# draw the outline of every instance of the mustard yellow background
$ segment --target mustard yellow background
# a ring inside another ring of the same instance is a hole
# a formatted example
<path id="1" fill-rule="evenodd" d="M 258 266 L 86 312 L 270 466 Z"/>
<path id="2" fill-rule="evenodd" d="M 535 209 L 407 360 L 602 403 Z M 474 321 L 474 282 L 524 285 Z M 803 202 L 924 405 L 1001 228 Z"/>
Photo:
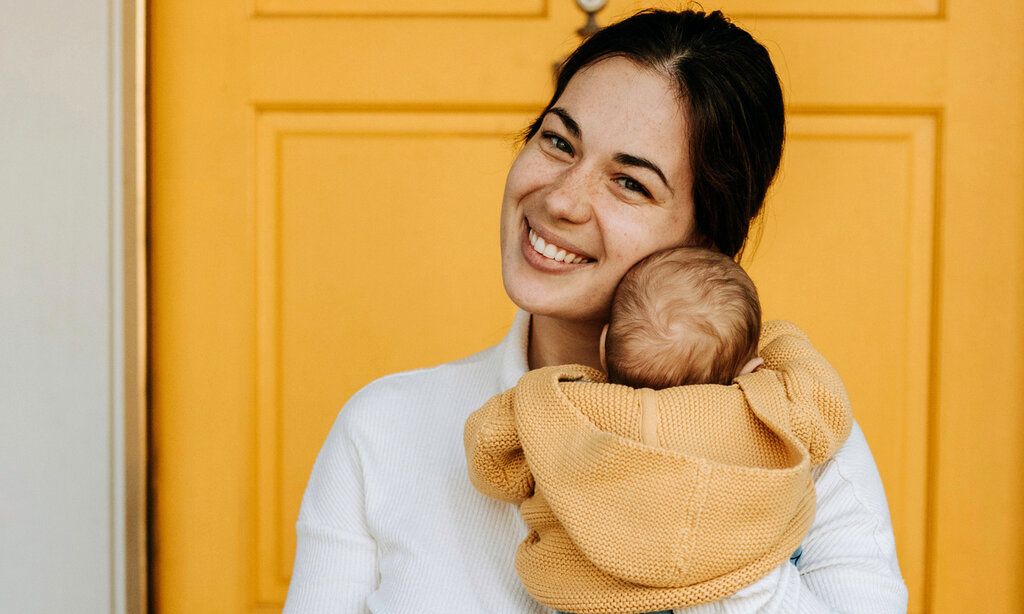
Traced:
<path id="1" fill-rule="evenodd" d="M 514 313 L 500 282 L 497 227 L 500 197 L 516 134 L 543 105 L 551 89 L 551 65 L 573 47 L 583 15 L 570 0 L 261 0 L 217 2 L 155 0 L 150 6 L 150 142 L 151 379 L 154 604 L 159 612 L 269 612 L 281 609 L 294 553 L 294 521 L 313 459 L 339 408 L 354 391 L 378 375 L 459 358 L 500 340 Z M 1024 439 L 1024 12 L 1023 0 L 962 2 L 937 0 L 734 0 L 703 4 L 725 10 L 769 48 L 782 78 L 789 112 L 787 152 L 747 264 L 760 289 L 768 317 L 790 318 L 805 328 L 843 375 L 885 482 L 913 612 L 1014 612 L 1024 610 L 1024 485 L 1019 477 Z M 619 0 L 601 12 L 602 23 L 645 5 Z"/>

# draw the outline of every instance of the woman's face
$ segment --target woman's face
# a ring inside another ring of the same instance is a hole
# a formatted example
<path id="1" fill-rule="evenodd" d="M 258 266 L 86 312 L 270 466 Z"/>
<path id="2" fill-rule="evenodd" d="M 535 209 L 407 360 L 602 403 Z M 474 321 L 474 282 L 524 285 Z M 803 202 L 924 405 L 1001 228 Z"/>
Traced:
<path id="1" fill-rule="evenodd" d="M 514 303 L 530 313 L 576 321 L 605 320 L 615 287 L 627 270 L 643 258 L 659 250 L 690 243 L 694 222 L 687 124 L 675 85 L 664 76 L 619 57 L 602 60 L 578 72 L 515 160 L 507 178 L 501 213 L 502 274 L 506 291 Z"/>

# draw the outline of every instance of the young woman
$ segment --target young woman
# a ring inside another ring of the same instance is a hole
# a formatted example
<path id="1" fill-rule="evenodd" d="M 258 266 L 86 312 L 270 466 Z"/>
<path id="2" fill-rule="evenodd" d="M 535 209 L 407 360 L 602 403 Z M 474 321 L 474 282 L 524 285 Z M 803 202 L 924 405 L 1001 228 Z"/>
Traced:
<path id="1" fill-rule="evenodd" d="M 740 251 L 779 164 L 784 134 L 783 104 L 777 76 L 764 48 L 718 13 L 647 11 L 608 27 L 584 42 L 563 66 L 551 101 L 527 132 L 525 142 L 508 175 L 501 212 L 502 273 L 507 294 L 521 310 L 503 343 L 462 361 L 382 378 L 357 393 L 342 411 L 316 462 L 300 512 L 296 561 L 286 607 L 287 612 L 436 612 L 545 613 L 524 591 L 514 569 L 514 552 L 527 532 L 514 508 L 479 495 L 467 479 L 462 437 L 465 418 L 491 396 L 514 385 L 527 369 L 571 362 L 598 367 L 598 341 L 616 284 L 632 265 L 653 252 L 678 245 L 704 245 L 734 256 Z M 798 557 L 726 600 L 688 608 L 685 612 L 903 612 L 908 598 L 898 567 L 890 519 L 879 476 L 861 431 L 857 426 L 835 457 L 814 472 L 819 509 Z"/>

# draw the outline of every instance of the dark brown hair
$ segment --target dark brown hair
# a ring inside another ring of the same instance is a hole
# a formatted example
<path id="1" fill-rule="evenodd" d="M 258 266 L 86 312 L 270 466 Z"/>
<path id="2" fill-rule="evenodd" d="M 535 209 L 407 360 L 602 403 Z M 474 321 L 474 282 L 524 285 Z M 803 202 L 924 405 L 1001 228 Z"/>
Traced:
<path id="1" fill-rule="evenodd" d="M 656 253 L 642 260 L 627 272 L 614 294 L 606 341 L 606 360 L 609 382 L 656 389 L 691 384 L 729 384 L 748 361 L 756 356 L 761 327 L 761 310 L 755 286 L 743 269 L 730 258 L 719 252 L 700 248 L 675 248 Z"/>
<path id="2" fill-rule="evenodd" d="M 767 50 L 742 29 L 730 22 L 721 12 L 646 10 L 602 29 L 582 43 L 560 67 L 553 96 L 543 112 L 523 134 L 527 140 L 536 134 L 546 113 L 553 107 L 574 75 L 582 69 L 602 59 L 619 56 L 670 76 L 678 85 L 690 133 L 689 152 L 692 165 L 696 231 L 706 244 L 733 258 L 742 251 L 752 222 L 760 211 L 768 188 L 778 170 L 784 139 L 784 112 L 780 83 Z"/>

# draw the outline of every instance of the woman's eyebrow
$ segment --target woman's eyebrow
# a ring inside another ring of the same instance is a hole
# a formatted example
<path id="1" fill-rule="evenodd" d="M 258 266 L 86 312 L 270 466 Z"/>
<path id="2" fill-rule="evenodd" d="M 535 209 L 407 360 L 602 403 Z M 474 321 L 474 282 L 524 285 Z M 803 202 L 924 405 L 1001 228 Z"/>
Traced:
<path id="1" fill-rule="evenodd" d="M 656 164 L 649 160 L 644 158 L 624 153 L 617 153 L 613 159 L 617 162 L 624 165 L 646 168 L 654 172 L 661 180 L 670 191 L 674 194 L 674 192 L 668 183 L 666 177 L 660 168 Z"/>
<path id="2" fill-rule="evenodd" d="M 655 173 L 673 195 L 675 190 L 670 186 L 664 173 L 654 162 L 642 157 L 624 153 L 618 153 L 613 158 L 617 163 L 629 166 L 645 168 Z M 573 138 L 580 139 L 582 135 L 579 125 L 565 109 L 560 107 L 552 107 L 548 112 L 556 115 L 562 122 L 567 130 Z"/>
<path id="3" fill-rule="evenodd" d="M 576 139 L 580 139 L 582 134 L 579 125 L 566 110 L 560 107 L 553 107 L 548 111 L 559 117 L 570 135 Z"/>

